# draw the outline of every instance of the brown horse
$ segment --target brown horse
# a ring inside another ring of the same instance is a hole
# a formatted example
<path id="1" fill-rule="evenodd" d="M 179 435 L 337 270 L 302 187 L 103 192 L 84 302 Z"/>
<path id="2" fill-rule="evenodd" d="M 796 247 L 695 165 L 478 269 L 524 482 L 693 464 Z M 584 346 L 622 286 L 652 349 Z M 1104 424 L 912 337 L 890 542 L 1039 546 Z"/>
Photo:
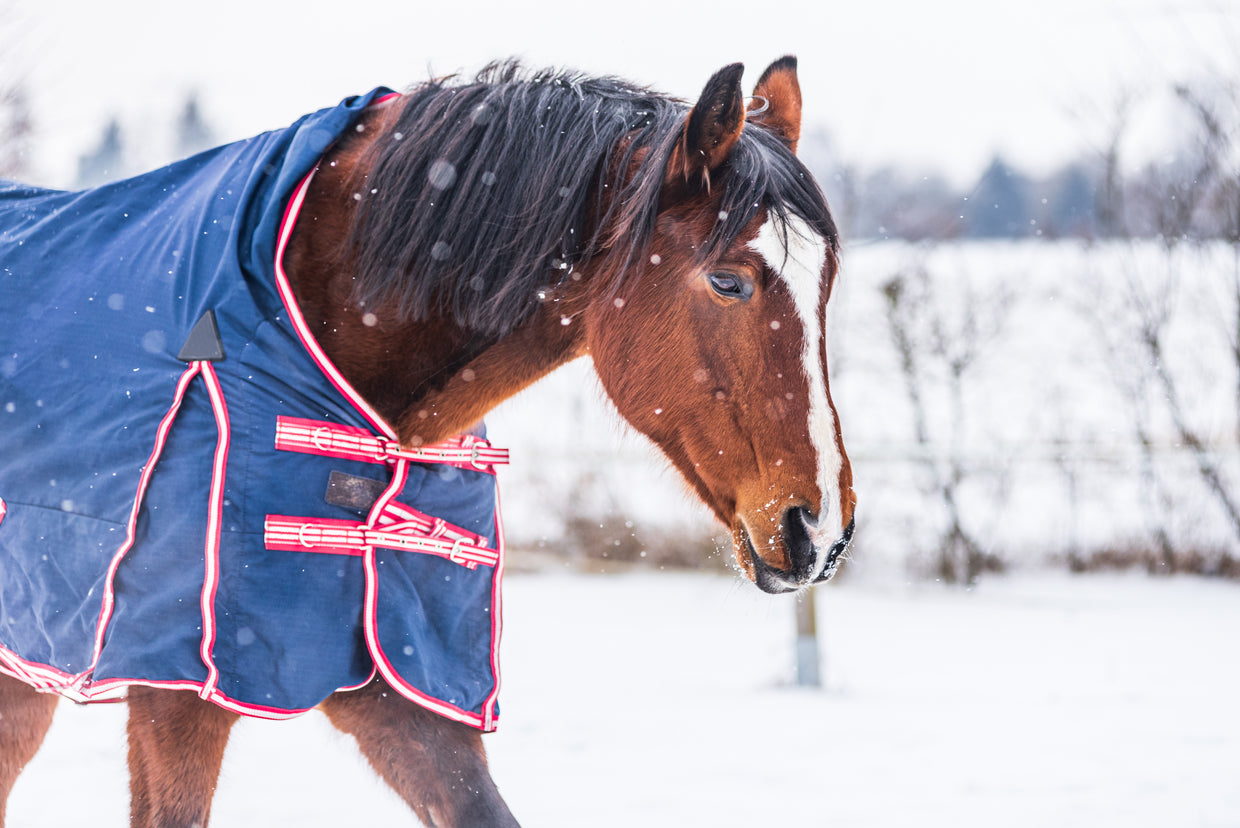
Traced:
<path id="1" fill-rule="evenodd" d="M 616 80 L 522 72 L 512 64 L 493 65 L 473 82 L 435 81 L 370 107 L 355 131 L 328 149 L 308 187 L 282 262 L 305 318 L 331 362 L 410 447 L 432 444 L 467 430 L 495 406 L 569 360 L 588 355 L 618 412 L 658 445 L 700 498 L 731 531 L 740 570 L 767 593 L 801 589 L 831 577 L 851 536 L 854 505 L 850 469 L 827 384 L 824 313 L 838 266 L 838 236 L 822 194 L 796 155 L 802 99 L 792 57 L 768 67 L 746 105 L 739 63 L 716 72 L 693 107 Z M 376 678 L 363 688 L 336 692 L 319 705 L 335 727 L 354 736 L 364 756 L 428 826 L 516 825 L 489 774 L 479 731 L 419 707 Z M 237 715 L 187 692 L 134 685 L 128 689 L 132 826 L 206 826 L 224 748 Z M 58 700 L 0 674 L 0 824 L 9 789 L 44 738 Z"/>

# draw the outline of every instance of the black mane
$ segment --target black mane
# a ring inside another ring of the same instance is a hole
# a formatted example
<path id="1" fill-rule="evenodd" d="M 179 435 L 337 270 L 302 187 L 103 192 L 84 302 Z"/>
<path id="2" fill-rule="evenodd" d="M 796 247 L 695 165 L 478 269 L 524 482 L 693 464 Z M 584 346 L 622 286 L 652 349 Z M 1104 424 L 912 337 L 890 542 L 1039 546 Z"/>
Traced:
<path id="1" fill-rule="evenodd" d="M 600 254 L 615 258 L 616 272 L 643 253 L 653 229 L 666 167 L 690 107 L 686 103 L 610 77 L 593 78 L 550 71 L 526 73 L 513 61 L 488 66 L 470 83 L 434 80 L 410 90 L 396 124 L 372 149 L 369 178 L 358 183 L 359 206 L 348 242 L 358 301 L 370 306 L 393 301 L 403 318 L 424 319 L 440 313 L 452 315 L 460 325 L 487 335 L 500 336 L 528 318 L 538 306 L 538 293 L 562 280 L 574 262 Z M 784 219 L 790 212 L 802 217 L 836 248 L 836 230 L 821 191 L 801 164 L 769 131 L 747 125 L 723 175 L 723 214 L 701 254 L 708 257 L 736 236 L 762 204 Z M 582 238 L 590 206 L 596 217 L 593 227 L 610 229 L 607 237 Z M 636 171 L 625 184 L 623 173 L 636 163 Z"/>

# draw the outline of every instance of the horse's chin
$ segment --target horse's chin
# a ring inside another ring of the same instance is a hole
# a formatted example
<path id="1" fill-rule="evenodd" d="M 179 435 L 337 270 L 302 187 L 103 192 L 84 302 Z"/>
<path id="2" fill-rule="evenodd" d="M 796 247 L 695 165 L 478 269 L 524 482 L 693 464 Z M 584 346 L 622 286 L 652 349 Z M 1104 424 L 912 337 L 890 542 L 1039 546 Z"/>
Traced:
<path id="1" fill-rule="evenodd" d="M 769 594 L 783 594 L 797 591 L 810 586 L 832 580 L 844 559 L 844 554 L 852 539 L 854 525 L 851 521 L 841 535 L 832 545 L 826 556 L 826 562 L 819 573 L 803 580 L 792 577 L 790 573 L 773 567 L 758 555 L 749 532 L 742 524 L 734 531 L 737 562 L 742 562 L 747 558 L 750 562 L 748 568 L 741 563 L 742 570 L 759 589 Z"/>
<path id="2" fill-rule="evenodd" d="M 822 583 L 830 580 L 834 576 L 845 559 L 845 553 L 851 542 L 854 532 L 855 520 L 850 520 L 849 524 L 845 527 L 841 535 L 832 545 L 827 554 L 826 563 L 821 573 L 813 579 L 813 583 Z"/>

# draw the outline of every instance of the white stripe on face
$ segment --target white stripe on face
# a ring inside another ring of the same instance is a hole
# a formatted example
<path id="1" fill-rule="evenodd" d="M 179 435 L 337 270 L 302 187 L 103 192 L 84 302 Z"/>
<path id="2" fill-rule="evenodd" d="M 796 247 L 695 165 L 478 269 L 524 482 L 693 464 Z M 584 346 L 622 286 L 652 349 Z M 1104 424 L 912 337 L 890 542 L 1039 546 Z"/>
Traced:
<path id="1" fill-rule="evenodd" d="M 817 525 L 807 527 L 820 556 L 812 576 L 817 577 L 826 562 L 826 552 L 839 536 L 843 528 L 838 481 L 842 463 L 835 432 L 835 423 L 828 399 L 824 367 L 820 355 L 821 338 L 825 336 L 823 319 L 820 313 L 822 294 L 821 276 L 826 256 L 826 242 L 799 217 L 790 216 L 785 227 L 769 216 L 749 247 L 762 255 L 768 266 L 787 284 L 804 331 L 802 360 L 809 388 L 809 433 L 817 458 L 817 482 L 823 499 Z"/>

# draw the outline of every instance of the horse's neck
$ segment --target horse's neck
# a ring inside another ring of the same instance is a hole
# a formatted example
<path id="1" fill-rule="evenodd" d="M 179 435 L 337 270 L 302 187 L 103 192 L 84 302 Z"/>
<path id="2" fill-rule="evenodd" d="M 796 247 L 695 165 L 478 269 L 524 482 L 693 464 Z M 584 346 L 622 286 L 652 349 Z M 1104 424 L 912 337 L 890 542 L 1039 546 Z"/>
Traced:
<path id="1" fill-rule="evenodd" d="M 479 338 L 447 319 L 402 323 L 390 308 L 360 308 L 352 298 L 352 279 L 344 249 L 354 208 L 353 190 L 365 181 L 354 173 L 371 141 L 378 140 L 394 120 L 398 105 L 374 106 L 361 120 L 362 129 L 346 137 L 323 159 L 307 193 L 283 262 L 306 320 L 324 350 L 357 391 L 395 427 L 403 444 L 411 446 L 433 443 L 469 429 L 497 404 L 583 352 L 579 329 L 561 324 L 560 314 L 549 308 L 500 340 Z"/>

